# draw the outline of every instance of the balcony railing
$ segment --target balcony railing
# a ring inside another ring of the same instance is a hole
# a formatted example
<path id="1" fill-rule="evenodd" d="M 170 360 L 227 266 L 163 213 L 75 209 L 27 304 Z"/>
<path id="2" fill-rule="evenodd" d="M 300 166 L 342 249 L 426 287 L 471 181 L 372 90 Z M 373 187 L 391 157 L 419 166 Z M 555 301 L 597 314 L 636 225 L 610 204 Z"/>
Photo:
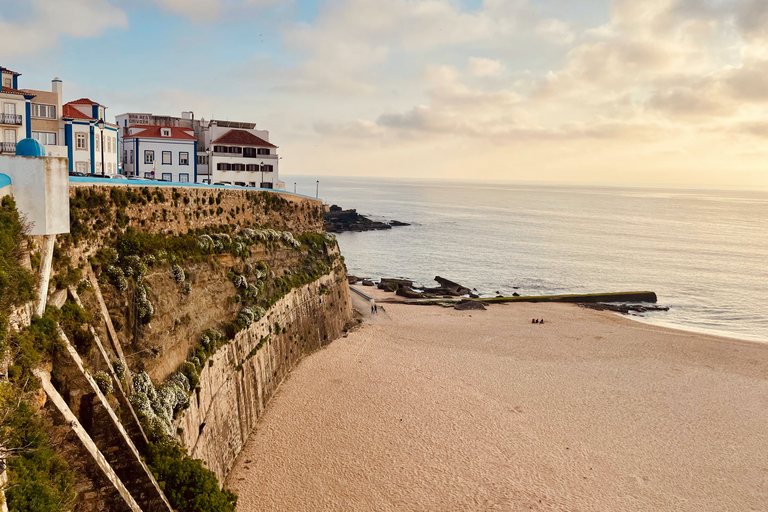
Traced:
<path id="1" fill-rule="evenodd" d="M 22 115 L 2 113 L 0 116 L 0 124 L 11 125 L 22 125 Z"/>
<path id="2" fill-rule="evenodd" d="M 16 146 L 16 142 L 0 142 L 0 153 L 15 153 Z"/>
<path id="3" fill-rule="evenodd" d="M 216 151 L 212 152 L 212 156 L 218 156 L 238 158 L 269 159 L 277 159 L 278 155 L 274 154 L 264 155 L 245 155 L 241 153 L 217 152 Z"/>

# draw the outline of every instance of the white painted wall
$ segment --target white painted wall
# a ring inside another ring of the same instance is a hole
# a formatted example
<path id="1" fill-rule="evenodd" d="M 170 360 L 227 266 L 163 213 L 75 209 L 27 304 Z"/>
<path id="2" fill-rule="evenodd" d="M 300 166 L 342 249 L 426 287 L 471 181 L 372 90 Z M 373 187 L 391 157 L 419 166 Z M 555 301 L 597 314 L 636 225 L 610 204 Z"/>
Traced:
<path id="1" fill-rule="evenodd" d="M 163 174 L 171 174 L 171 181 L 177 182 L 181 180 L 180 174 L 188 174 L 188 183 L 194 183 L 195 161 L 196 157 L 194 140 L 185 140 L 173 139 L 169 140 L 153 138 L 139 138 L 139 155 L 134 154 L 134 165 L 128 164 L 125 168 L 133 170 L 138 160 L 138 172 L 140 177 L 145 177 L 145 173 L 151 173 L 153 169 L 152 164 L 145 164 L 145 151 L 154 151 L 155 167 L 155 179 L 161 180 Z M 171 151 L 171 165 L 162 165 L 162 155 L 163 151 Z M 130 138 L 126 140 L 125 148 L 129 151 L 135 150 L 135 138 Z M 188 165 L 179 165 L 179 156 L 180 152 L 186 152 L 188 156 Z"/>
<path id="2" fill-rule="evenodd" d="M 70 232 L 69 209 L 69 189 L 68 162 L 66 158 L 52 157 L 27 157 L 11 155 L 0 155 L 0 172 L 9 176 L 12 181 L 12 192 L 19 211 L 24 214 L 32 225 L 30 235 L 50 235 Z"/>

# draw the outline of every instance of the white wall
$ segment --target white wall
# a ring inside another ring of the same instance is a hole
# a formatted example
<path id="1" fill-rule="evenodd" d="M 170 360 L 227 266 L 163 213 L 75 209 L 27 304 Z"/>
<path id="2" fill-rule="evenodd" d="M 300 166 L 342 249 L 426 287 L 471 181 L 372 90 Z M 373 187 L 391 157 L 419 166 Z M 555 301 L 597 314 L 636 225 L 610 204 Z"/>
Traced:
<path id="1" fill-rule="evenodd" d="M 177 182 L 181 181 L 180 174 L 187 174 L 189 183 L 195 183 L 195 161 L 196 157 L 194 140 L 182 140 L 176 139 L 168 140 L 153 138 L 138 138 L 139 144 L 139 155 L 134 154 L 134 166 L 127 164 L 126 169 L 132 169 L 138 161 L 138 171 L 140 177 L 145 177 L 145 173 L 151 173 L 153 169 L 152 164 L 145 164 L 145 151 L 154 151 L 155 167 L 155 179 L 161 180 L 164 174 L 171 174 L 171 181 Z M 171 151 L 171 165 L 162 165 L 162 155 L 163 151 Z M 179 156 L 180 152 L 186 152 L 188 156 L 188 165 L 179 165 Z M 124 146 L 128 151 L 135 150 L 135 138 L 129 138 Z"/>
<path id="2" fill-rule="evenodd" d="M 24 214 L 32 225 L 31 235 L 47 235 L 69 233 L 69 191 L 68 162 L 66 158 L 52 157 L 27 157 L 11 155 L 0 155 L 0 171 L 12 179 L 12 192 L 19 211 Z"/>

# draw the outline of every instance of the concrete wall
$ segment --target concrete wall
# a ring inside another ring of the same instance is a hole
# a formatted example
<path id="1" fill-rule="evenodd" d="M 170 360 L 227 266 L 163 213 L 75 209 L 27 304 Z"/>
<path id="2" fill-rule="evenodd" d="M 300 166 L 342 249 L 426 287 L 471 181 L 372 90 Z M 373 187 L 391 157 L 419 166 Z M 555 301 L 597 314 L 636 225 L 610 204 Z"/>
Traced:
<path id="1" fill-rule="evenodd" d="M 292 290 L 272 307 L 264 318 L 238 334 L 231 343 L 220 348 L 200 374 L 200 393 L 192 398 L 190 408 L 181 415 L 176 424 L 182 428 L 181 441 L 192 457 L 202 459 L 223 483 L 235 460 L 254 429 L 267 404 L 289 371 L 304 357 L 339 337 L 352 317 L 349 289 L 345 274 L 335 272 L 303 287 Z M 254 355 L 249 356 L 262 338 L 270 338 Z M 275 322 L 285 329 L 285 333 L 274 333 Z"/>
<path id="2" fill-rule="evenodd" d="M 68 163 L 66 158 L 50 157 L 43 158 L 3 155 L 0 158 L 0 172 L 9 176 L 12 182 L 13 194 L 19 210 L 32 225 L 31 235 L 49 235 L 69 232 L 69 188 Z"/>

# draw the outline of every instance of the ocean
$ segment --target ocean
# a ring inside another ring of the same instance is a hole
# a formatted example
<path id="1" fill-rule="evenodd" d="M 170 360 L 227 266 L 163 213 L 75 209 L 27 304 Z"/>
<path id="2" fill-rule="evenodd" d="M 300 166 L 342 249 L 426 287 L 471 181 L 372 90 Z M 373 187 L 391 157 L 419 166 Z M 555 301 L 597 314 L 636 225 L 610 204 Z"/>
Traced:
<path id="1" fill-rule="evenodd" d="M 366 277 L 404 277 L 432 287 L 438 275 L 477 290 L 482 296 L 609 292 L 650 290 L 657 293 L 659 304 L 671 308 L 666 312 L 646 313 L 641 320 L 660 325 L 768 343 L 768 192 L 615 187 L 607 186 L 531 184 L 511 182 L 468 182 L 301 176 L 282 176 L 288 190 L 314 197 L 319 179 L 319 197 L 327 203 L 353 209 L 375 220 L 398 220 L 412 225 L 389 230 L 338 234 L 338 240 L 349 274 Z"/>

